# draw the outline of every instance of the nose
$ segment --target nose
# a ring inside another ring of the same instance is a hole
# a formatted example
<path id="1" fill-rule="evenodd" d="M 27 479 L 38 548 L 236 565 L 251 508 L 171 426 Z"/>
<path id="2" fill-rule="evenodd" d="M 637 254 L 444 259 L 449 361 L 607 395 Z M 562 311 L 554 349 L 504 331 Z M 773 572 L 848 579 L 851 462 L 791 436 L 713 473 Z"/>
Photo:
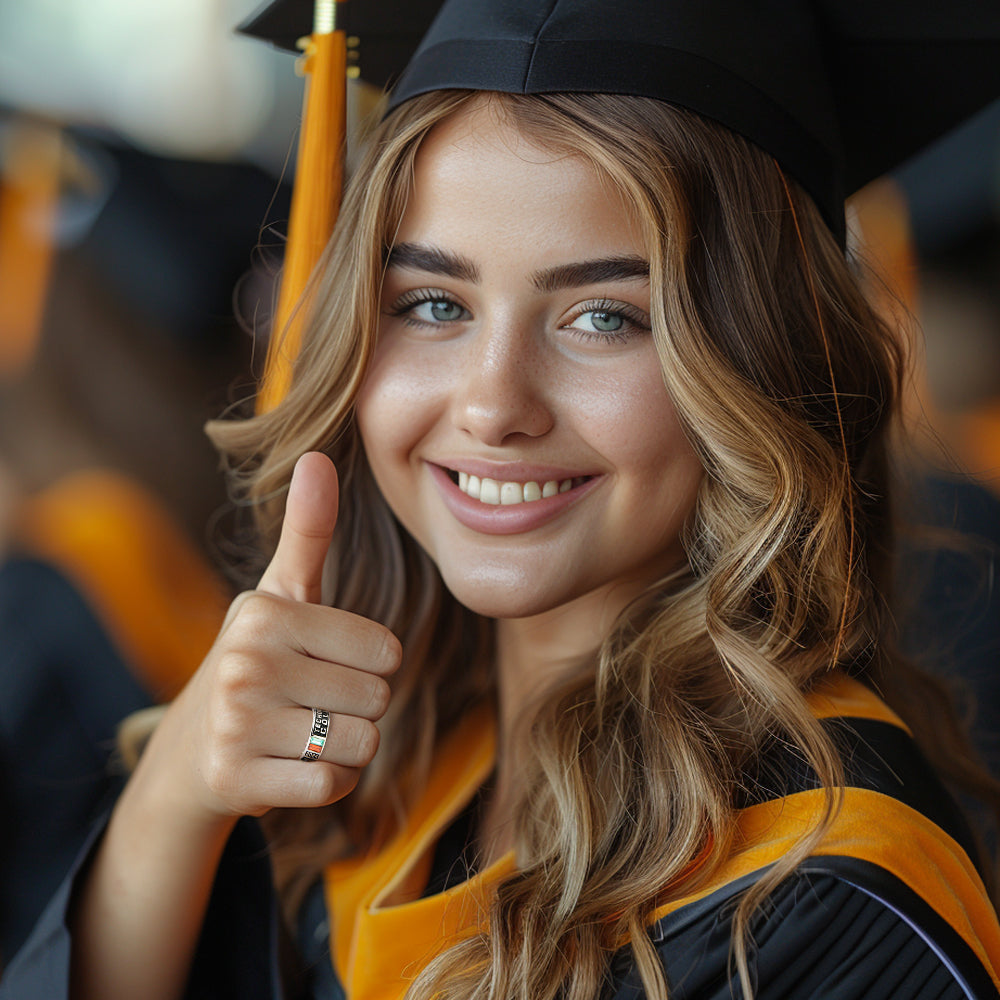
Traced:
<path id="1" fill-rule="evenodd" d="M 548 396 L 543 360 L 535 346 L 530 327 L 498 326 L 481 328 L 470 341 L 457 370 L 452 403 L 453 420 L 456 426 L 488 446 L 500 446 L 521 435 L 531 438 L 541 437 L 553 426 L 553 413 Z"/>

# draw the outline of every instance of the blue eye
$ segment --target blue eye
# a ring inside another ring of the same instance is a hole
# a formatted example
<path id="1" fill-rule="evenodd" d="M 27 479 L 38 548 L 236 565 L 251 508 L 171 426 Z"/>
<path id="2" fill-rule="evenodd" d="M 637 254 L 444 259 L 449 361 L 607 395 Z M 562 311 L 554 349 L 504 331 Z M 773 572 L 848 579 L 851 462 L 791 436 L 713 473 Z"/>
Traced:
<path id="1" fill-rule="evenodd" d="M 400 297 L 388 310 L 390 315 L 403 317 L 407 323 L 415 325 L 433 326 L 462 321 L 471 318 L 471 314 L 458 302 L 434 290 L 415 290 Z"/>
<path id="2" fill-rule="evenodd" d="M 626 341 L 633 337 L 650 331 L 650 321 L 646 313 L 631 304 L 607 300 L 599 300 L 582 303 L 576 308 L 580 311 L 564 326 L 582 340 L 607 341 Z"/>
<path id="3" fill-rule="evenodd" d="M 412 310 L 412 314 L 415 318 L 437 322 L 452 322 L 464 318 L 465 310 L 458 303 L 448 300 L 430 300 L 417 304 Z"/>
<path id="4" fill-rule="evenodd" d="M 626 320 L 620 313 L 601 310 L 593 310 L 582 314 L 571 324 L 572 328 L 585 330 L 598 333 L 617 333 L 625 326 Z"/>

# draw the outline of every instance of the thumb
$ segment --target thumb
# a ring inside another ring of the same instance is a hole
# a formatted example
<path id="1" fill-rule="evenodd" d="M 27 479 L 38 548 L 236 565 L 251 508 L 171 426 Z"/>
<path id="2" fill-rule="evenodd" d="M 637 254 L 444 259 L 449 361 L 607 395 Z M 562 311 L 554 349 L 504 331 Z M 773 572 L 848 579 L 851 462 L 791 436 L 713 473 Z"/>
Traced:
<path id="1" fill-rule="evenodd" d="M 337 474 L 331 459 L 319 452 L 309 452 L 300 457 L 295 466 L 289 488 L 281 533 L 275 553 L 258 586 L 260 590 L 297 601 L 320 603 L 323 566 L 337 520 L 339 491 Z"/>

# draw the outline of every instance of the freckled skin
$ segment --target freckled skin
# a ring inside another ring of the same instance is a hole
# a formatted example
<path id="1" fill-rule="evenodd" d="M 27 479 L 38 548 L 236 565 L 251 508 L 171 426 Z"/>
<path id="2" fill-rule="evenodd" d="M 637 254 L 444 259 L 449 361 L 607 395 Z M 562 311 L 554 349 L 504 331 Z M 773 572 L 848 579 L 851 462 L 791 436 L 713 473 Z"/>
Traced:
<path id="1" fill-rule="evenodd" d="M 577 317 L 581 303 L 609 300 L 649 317 L 649 287 L 646 279 L 612 280 L 542 292 L 531 279 L 537 271 L 570 263 L 617 256 L 646 257 L 643 244 L 617 196 L 585 161 L 541 150 L 480 106 L 436 127 L 418 154 L 414 189 L 396 241 L 441 249 L 475 263 L 477 281 L 393 265 L 384 286 L 379 346 L 358 403 L 358 423 L 376 480 L 399 519 L 435 560 L 449 589 L 470 609 L 499 619 L 535 616 L 569 606 L 583 618 L 621 606 L 641 588 L 683 559 L 677 535 L 693 504 L 702 471 L 665 390 L 650 332 L 630 323 L 628 338 L 604 339 Z M 492 535 L 463 527 L 446 507 L 426 464 L 448 458 L 548 464 L 599 479 L 587 493 L 544 526 L 518 534 Z M 422 288 L 460 304 L 462 310 L 423 307 L 420 318 L 464 317 L 441 323 L 409 323 L 406 315 L 390 315 L 401 296 Z"/>

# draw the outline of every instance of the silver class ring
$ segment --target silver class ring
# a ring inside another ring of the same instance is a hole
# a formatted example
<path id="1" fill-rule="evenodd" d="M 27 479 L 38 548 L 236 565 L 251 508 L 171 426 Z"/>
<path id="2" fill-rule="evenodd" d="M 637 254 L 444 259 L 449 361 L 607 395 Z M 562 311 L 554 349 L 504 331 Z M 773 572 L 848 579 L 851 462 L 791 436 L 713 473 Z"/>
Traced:
<path id="1" fill-rule="evenodd" d="M 320 708 L 312 708 L 313 716 L 312 726 L 308 741 L 300 759 L 304 761 L 314 761 L 319 759 L 325 746 L 329 730 L 330 712 Z"/>

